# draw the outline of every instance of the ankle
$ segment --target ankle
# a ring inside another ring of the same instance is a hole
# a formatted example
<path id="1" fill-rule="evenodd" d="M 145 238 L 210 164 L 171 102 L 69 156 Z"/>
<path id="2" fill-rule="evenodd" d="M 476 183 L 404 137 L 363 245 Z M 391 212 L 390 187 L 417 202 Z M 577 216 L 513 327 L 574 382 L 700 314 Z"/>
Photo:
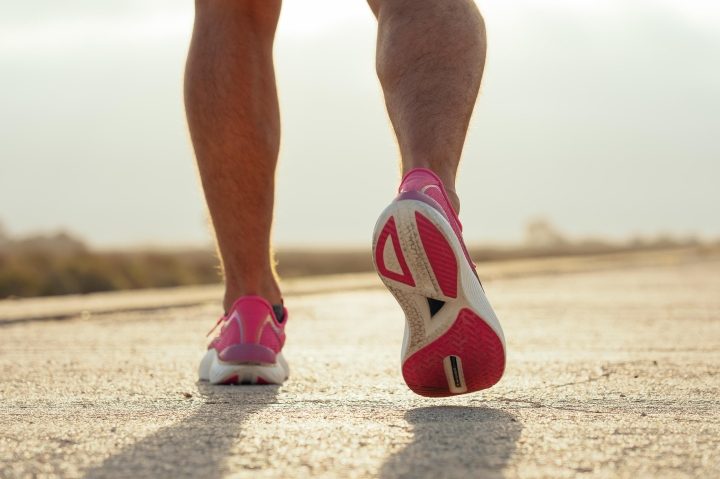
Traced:
<path id="1" fill-rule="evenodd" d="M 282 297 L 280 289 L 274 278 L 267 280 L 260 284 L 254 287 L 248 284 L 239 284 L 236 282 L 226 281 L 226 288 L 223 303 L 225 311 L 229 311 L 233 304 L 240 298 L 244 296 L 259 296 L 264 298 L 272 305 L 282 304 Z"/>

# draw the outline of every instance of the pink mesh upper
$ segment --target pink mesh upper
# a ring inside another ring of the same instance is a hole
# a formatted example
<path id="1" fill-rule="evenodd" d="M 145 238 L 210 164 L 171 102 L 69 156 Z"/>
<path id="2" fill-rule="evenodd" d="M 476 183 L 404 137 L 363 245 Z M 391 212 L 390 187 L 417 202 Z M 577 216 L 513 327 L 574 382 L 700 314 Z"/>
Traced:
<path id="1" fill-rule="evenodd" d="M 462 226 L 458 216 L 454 209 L 446 192 L 442 181 L 432 170 L 424 168 L 417 168 L 408 172 L 404 177 L 399 188 L 399 193 L 411 191 L 417 191 L 425 194 L 435 200 L 442 209 L 451 225 L 458 235 L 462 232 Z"/>
<path id="2" fill-rule="evenodd" d="M 284 327 L 287 322 L 287 310 L 285 310 L 285 317 L 282 323 L 278 322 L 271 306 L 264 298 L 257 296 L 245 296 L 238 299 L 226 315 L 221 319 L 222 325 L 220 334 L 210 342 L 209 348 L 214 348 L 220 353 L 230 346 L 246 344 L 256 344 L 261 345 L 277 353 L 282 349 L 285 339 Z"/>

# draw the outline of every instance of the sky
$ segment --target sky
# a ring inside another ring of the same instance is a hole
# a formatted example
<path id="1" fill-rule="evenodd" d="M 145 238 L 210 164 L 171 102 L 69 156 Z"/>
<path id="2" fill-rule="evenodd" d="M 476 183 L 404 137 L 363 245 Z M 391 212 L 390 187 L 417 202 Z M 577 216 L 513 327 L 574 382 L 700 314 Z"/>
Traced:
<path id="1" fill-rule="evenodd" d="M 662 234 L 720 236 L 720 146 L 720 3 L 714 0 L 479 0 L 486 21 L 489 47 L 484 80 L 466 144 L 458 184 L 466 239 L 471 243 L 520 242 L 528 219 L 544 217 L 569 235 L 619 238 Z M 0 20 L 0 224 L 16 235 L 64 229 L 99 247 L 200 245 L 212 241 L 184 116 L 182 100 L 182 72 L 192 26 L 193 2 L 172 0 L 70 0 L 63 2 L 38 0 L 8 4 Z M 275 50 L 283 134 L 279 164 L 274 239 L 276 246 L 367 246 L 378 214 L 392 198 L 398 182 L 398 154 L 374 69 L 375 20 L 363 0 L 285 0 Z"/>

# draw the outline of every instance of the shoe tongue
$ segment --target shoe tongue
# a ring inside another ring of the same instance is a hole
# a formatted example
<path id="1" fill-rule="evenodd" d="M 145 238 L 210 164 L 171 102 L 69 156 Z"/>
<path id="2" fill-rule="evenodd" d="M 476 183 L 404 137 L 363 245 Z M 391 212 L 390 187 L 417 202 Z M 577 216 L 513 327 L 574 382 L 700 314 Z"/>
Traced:
<path id="1" fill-rule="evenodd" d="M 285 309 L 283 304 L 273 304 L 272 307 L 275 317 L 279 323 L 283 322 L 285 318 Z"/>

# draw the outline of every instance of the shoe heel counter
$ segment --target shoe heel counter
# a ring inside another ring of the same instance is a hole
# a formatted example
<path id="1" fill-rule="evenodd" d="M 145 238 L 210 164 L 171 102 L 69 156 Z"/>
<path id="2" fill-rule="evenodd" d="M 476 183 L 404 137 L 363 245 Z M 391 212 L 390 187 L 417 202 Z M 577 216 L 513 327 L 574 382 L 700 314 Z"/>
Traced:
<path id="1" fill-rule="evenodd" d="M 269 348 L 275 352 L 279 352 L 282 346 L 282 339 L 283 333 L 281 327 L 277 324 L 272 311 L 264 302 L 258 301 L 245 305 L 240 326 L 243 332 L 241 339 L 241 344 L 254 344 L 263 346 Z"/>

